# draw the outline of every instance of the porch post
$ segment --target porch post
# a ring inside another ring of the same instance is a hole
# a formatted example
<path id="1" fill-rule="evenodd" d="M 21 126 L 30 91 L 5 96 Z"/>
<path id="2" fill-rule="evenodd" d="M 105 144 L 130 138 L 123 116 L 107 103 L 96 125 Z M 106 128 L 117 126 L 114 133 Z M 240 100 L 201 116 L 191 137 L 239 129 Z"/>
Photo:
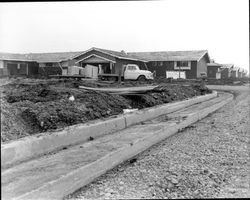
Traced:
<path id="1" fill-rule="evenodd" d="M 26 73 L 28 77 L 28 72 L 29 72 L 28 68 L 28 64 L 26 64 Z"/>
<path id="2" fill-rule="evenodd" d="M 112 62 L 110 62 L 110 69 L 112 75 Z"/>

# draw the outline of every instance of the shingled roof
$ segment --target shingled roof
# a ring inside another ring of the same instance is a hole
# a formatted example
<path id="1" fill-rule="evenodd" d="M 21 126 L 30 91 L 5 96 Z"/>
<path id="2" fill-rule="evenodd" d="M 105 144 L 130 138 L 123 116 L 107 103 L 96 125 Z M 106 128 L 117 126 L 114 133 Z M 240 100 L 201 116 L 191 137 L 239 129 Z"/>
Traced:
<path id="1" fill-rule="evenodd" d="M 208 51 L 206 50 L 196 50 L 192 51 L 168 51 L 150 52 L 130 52 L 126 54 L 130 56 L 135 56 L 139 58 L 144 59 L 148 61 L 195 61 L 199 60 L 206 54 L 208 55 Z M 210 56 L 208 56 L 208 60 L 210 60 L 209 57 Z"/>
<path id="2" fill-rule="evenodd" d="M 0 53 L 0 60 L 10 60 L 27 61 L 35 61 L 40 63 L 47 62 L 59 62 L 61 61 L 70 59 L 72 57 L 82 52 L 77 51 L 79 52 L 63 52 L 45 53 L 31 53 L 25 54 L 7 53 Z"/>
<path id="3" fill-rule="evenodd" d="M 38 61 L 36 62 L 58 62 L 66 60 L 68 60 L 72 57 L 79 54 L 80 53 L 82 53 L 82 51 L 79 51 L 75 52 L 61 52 L 45 53 L 33 53 L 31 54 L 34 59 Z"/>
<path id="4" fill-rule="evenodd" d="M 231 68 L 235 66 L 232 64 L 222 64 L 222 68 Z"/>
<path id="5" fill-rule="evenodd" d="M 207 66 L 218 66 L 222 67 L 224 65 L 217 63 L 213 63 L 215 62 L 211 63 L 207 63 Z"/>
<path id="6" fill-rule="evenodd" d="M 126 53 L 122 51 L 115 51 L 93 47 L 87 51 L 67 52 L 42 53 L 17 54 L 15 53 L 0 53 L 0 60 L 8 60 L 31 61 L 35 61 L 40 63 L 47 62 L 58 62 L 75 58 L 87 52 L 92 50 L 96 50 L 113 56 L 121 59 L 125 59 L 141 61 L 147 62 L 150 61 L 196 61 L 200 59 L 207 54 L 208 61 L 209 59 L 208 52 L 207 50 L 187 51 L 171 51 L 149 52 L 132 52 Z"/>
<path id="7" fill-rule="evenodd" d="M 126 59 L 131 60 L 142 61 L 146 62 L 148 61 L 138 56 L 134 55 L 130 55 L 126 53 L 124 52 L 126 51 L 116 51 L 110 50 L 99 48 L 94 47 L 90 49 L 72 57 L 73 58 L 75 58 L 81 55 L 90 51 L 95 50 L 101 52 L 105 54 L 107 54 L 120 59 Z"/>
<path id="8" fill-rule="evenodd" d="M 22 61 L 34 61 L 32 57 L 30 56 L 28 55 L 30 54 L 25 54 L 9 53 L 4 53 L 0 52 L 0 60 L 11 60 L 15 61 L 13 60 Z"/>

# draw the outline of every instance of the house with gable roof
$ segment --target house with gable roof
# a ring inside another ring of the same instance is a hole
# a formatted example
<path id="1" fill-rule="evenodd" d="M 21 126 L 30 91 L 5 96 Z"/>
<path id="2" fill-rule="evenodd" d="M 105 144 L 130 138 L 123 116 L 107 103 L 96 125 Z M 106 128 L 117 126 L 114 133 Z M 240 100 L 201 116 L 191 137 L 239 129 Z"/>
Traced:
<path id="1" fill-rule="evenodd" d="M 182 74 L 183 78 L 191 79 L 195 79 L 203 76 L 203 75 L 207 75 L 207 64 L 211 61 L 207 50 L 197 50 L 195 51 L 170 51 L 148 52 L 129 52 L 128 55 L 135 56 L 142 59 L 146 60 L 147 62 L 148 69 L 153 72 L 156 71 L 156 77 L 167 77 L 168 79 L 168 74 L 173 74 L 175 73 L 178 78 L 178 74 Z"/>
<path id="2" fill-rule="evenodd" d="M 72 66 L 78 66 L 84 68 L 88 65 L 90 65 L 98 67 L 98 73 L 115 74 L 119 74 L 124 68 L 125 64 L 137 64 L 140 69 L 147 69 L 153 72 L 155 71 L 157 77 L 168 77 L 169 73 L 175 73 L 184 75 L 184 78 L 191 79 L 195 79 L 207 74 L 207 65 L 210 61 L 208 51 L 204 50 L 196 51 L 172 51 L 150 52 L 134 52 L 116 51 L 98 48 L 94 47 L 85 51 L 71 52 L 43 53 L 16 54 L 4 53 L 0 53 L 0 76 L 3 75 L 9 76 L 13 75 L 20 76 L 24 75 L 26 76 L 38 74 L 40 70 L 46 67 L 57 68 L 55 74 L 62 74 L 63 69 Z"/>

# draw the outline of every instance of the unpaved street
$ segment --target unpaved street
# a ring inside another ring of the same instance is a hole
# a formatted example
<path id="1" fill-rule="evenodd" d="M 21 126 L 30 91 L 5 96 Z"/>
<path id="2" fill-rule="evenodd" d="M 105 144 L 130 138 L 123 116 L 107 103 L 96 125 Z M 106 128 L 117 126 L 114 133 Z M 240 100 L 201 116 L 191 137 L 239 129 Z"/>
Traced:
<path id="1" fill-rule="evenodd" d="M 92 199 L 145 198 L 184 198 L 241 197 L 250 197 L 249 182 L 250 179 L 249 174 L 249 111 L 250 101 L 249 88 L 246 88 L 239 92 L 234 91 L 235 97 L 234 101 L 202 120 L 190 126 L 184 130 L 139 155 L 134 159 L 119 166 L 101 177 L 93 183 L 81 189 L 66 198 Z"/>

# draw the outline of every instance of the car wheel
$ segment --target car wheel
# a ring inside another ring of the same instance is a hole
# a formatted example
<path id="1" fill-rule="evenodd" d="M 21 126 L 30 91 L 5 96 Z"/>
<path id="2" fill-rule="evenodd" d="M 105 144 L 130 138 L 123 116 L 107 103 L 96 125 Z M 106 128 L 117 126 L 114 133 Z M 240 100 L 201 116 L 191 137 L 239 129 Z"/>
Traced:
<path id="1" fill-rule="evenodd" d="M 140 75 L 137 80 L 140 81 L 145 81 L 146 80 L 145 76 L 141 75 Z"/>

